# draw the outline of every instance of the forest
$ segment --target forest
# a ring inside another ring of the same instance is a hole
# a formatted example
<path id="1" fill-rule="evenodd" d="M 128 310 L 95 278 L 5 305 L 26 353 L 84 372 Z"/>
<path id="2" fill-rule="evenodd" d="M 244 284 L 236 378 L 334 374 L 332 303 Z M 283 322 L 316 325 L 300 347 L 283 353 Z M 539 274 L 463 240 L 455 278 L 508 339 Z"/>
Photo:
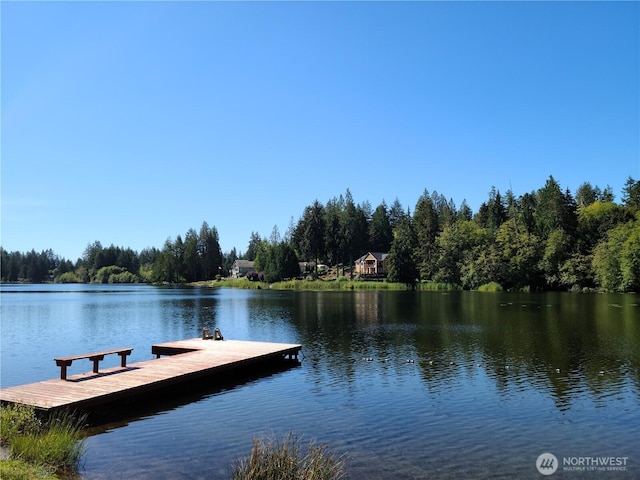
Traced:
<path id="1" fill-rule="evenodd" d="M 540 189 L 516 197 L 510 189 L 504 195 L 493 187 L 476 213 L 464 201 L 457 207 L 454 201 L 435 191 L 424 191 L 414 206 L 405 208 L 397 199 L 389 205 L 383 201 L 374 209 L 368 201 L 356 203 L 349 190 L 323 204 L 318 199 L 304 208 L 297 222 L 293 222 L 282 237 L 276 226 L 268 239 L 252 231 L 246 252 L 221 252 L 218 230 L 204 222 L 198 231 L 190 228 L 184 236 L 169 237 L 161 248 L 148 248 L 139 252 L 123 247 L 103 247 L 99 241 L 89 244 L 81 257 L 75 262 L 59 257 L 53 251 L 7 252 L 0 246 L 0 275 L 3 282 L 146 283 L 187 283 L 225 278 L 236 259 L 252 260 L 264 281 L 271 282 L 300 276 L 299 262 L 340 266 L 347 273 L 356 259 L 368 252 L 389 252 L 387 282 L 398 282 L 413 288 L 431 282 L 446 284 L 452 288 L 475 289 L 491 283 L 508 290 L 553 290 L 572 291 L 597 290 L 626 292 L 640 290 L 640 182 L 628 177 L 618 203 L 610 187 L 602 189 L 585 181 L 574 193 L 562 188 L 552 175 Z M 317 279 L 317 272 L 311 270 L 306 279 Z"/>

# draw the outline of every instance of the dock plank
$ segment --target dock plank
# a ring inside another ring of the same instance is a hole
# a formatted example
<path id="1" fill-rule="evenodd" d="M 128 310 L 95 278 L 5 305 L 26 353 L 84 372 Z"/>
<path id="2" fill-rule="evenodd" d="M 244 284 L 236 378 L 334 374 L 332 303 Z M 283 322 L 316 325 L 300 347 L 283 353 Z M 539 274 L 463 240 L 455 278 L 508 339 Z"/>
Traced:
<path id="1" fill-rule="evenodd" d="M 62 408 L 83 409 L 102 404 L 121 398 L 131 397 L 175 384 L 239 367 L 263 362 L 272 359 L 287 356 L 296 358 L 302 345 L 232 340 L 216 341 L 197 338 L 153 345 L 152 352 L 167 355 L 159 358 L 139 362 L 123 367 L 105 368 L 97 374 L 91 372 L 69 375 L 67 380 L 53 379 L 25 385 L 0 389 L 0 401 L 5 402 L 26 404 L 42 410 L 50 410 Z M 186 350 L 187 353 L 172 353 Z"/>

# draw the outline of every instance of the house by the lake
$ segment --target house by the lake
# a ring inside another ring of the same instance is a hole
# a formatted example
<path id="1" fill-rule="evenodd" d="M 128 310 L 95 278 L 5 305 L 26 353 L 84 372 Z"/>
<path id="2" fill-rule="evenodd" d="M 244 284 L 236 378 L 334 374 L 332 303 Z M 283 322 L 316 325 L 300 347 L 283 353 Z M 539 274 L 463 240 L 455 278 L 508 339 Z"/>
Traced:
<path id="1" fill-rule="evenodd" d="M 387 275 L 388 271 L 387 260 L 390 253 L 384 252 L 368 252 L 368 253 L 359 258 L 355 262 L 354 272 L 356 276 L 371 276 L 382 277 Z"/>
<path id="2" fill-rule="evenodd" d="M 254 266 L 254 262 L 246 260 L 235 260 L 232 266 L 231 271 L 231 276 L 234 278 L 238 278 L 246 276 L 247 273 L 255 271 Z"/>

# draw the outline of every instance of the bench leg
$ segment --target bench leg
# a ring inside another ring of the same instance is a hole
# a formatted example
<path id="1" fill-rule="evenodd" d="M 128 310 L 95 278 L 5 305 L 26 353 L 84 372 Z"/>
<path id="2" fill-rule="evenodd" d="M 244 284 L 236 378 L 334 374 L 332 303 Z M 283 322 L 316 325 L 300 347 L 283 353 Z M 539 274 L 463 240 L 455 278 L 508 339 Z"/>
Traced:
<path id="1" fill-rule="evenodd" d="M 93 361 L 93 373 L 97 374 L 99 370 L 99 361 L 100 361 L 104 359 L 104 355 L 99 355 L 97 356 L 88 358 L 92 361 Z"/>
<path id="2" fill-rule="evenodd" d="M 73 361 L 67 360 L 56 360 L 56 365 L 60 367 L 61 368 L 60 375 L 60 379 L 62 380 L 66 380 L 67 378 L 67 367 L 71 365 Z"/>
<path id="3" fill-rule="evenodd" d="M 124 368 L 126 367 L 126 358 L 128 354 L 127 352 L 121 352 L 117 354 L 121 357 L 121 367 Z"/>

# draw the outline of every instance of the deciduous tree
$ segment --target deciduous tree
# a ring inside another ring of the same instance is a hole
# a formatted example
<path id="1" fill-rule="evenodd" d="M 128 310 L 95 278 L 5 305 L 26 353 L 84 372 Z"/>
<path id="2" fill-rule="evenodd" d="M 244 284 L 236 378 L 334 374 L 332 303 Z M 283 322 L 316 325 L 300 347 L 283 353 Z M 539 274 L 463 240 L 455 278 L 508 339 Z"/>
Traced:
<path id="1" fill-rule="evenodd" d="M 476 222 L 462 220 L 444 228 L 437 238 L 436 243 L 438 251 L 437 264 L 437 269 L 433 276 L 435 281 L 459 285 L 463 284 L 462 279 L 463 269 L 473 261 L 474 253 L 478 251 L 478 247 L 484 245 L 488 236 L 487 230 L 478 226 Z"/>
<path id="2" fill-rule="evenodd" d="M 618 225 L 608 233 L 607 238 L 599 243 L 594 250 L 593 263 L 596 280 L 600 286 L 609 291 L 630 291 L 640 289 L 640 213 L 637 213 L 634 221 Z"/>

